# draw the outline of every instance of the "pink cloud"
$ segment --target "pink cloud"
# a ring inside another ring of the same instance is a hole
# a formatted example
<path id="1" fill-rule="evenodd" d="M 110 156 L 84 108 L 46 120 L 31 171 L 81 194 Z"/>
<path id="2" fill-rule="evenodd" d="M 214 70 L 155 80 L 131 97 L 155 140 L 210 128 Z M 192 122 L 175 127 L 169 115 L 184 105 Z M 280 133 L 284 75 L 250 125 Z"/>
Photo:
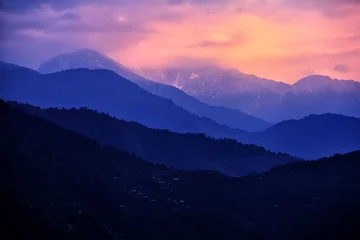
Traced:
<path id="1" fill-rule="evenodd" d="M 178 1 L 162 0 L 120 1 L 124 4 L 112 0 L 102 1 L 90 1 L 82 0 L 80 4 L 61 8 L 50 5 L 44 5 L 26 13 L 1 13 L 9 39 L 27 38 L 28 44 L 38 46 L 39 37 L 42 37 L 43 45 L 53 46 L 55 42 L 62 46 L 57 49 L 45 48 L 36 50 L 47 51 L 40 55 L 49 57 L 59 53 L 58 49 L 73 50 L 84 47 L 93 48 L 104 52 L 122 63 L 131 67 L 163 67 L 174 64 L 185 65 L 187 61 L 211 63 L 230 68 L 236 68 L 244 72 L 287 82 L 294 82 L 308 72 L 327 74 L 334 77 L 360 80 L 360 72 L 357 65 L 357 52 L 360 45 L 360 27 L 359 1 L 353 0 L 341 1 L 307 0 L 303 1 L 287 0 L 251 0 L 237 1 L 233 0 L 219 1 L 191 0 Z M 341 64 L 347 65 L 348 71 L 337 71 L 334 66 Z M 9 56 L 18 50 L 14 42 L 12 48 L 7 49 Z M 29 48 L 29 58 L 33 56 L 34 48 Z M 9 45 L 0 39 L 0 47 Z"/>

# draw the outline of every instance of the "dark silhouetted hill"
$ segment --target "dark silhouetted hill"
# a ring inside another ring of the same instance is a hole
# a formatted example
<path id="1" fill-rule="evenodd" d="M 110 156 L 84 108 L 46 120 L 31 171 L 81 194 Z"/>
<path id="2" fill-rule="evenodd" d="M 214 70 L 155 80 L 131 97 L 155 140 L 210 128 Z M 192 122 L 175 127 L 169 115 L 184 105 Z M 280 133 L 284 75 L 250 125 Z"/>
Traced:
<path id="1" fill-rule="evenodd" d="M 226 174 L 238 176 L 258 172 L 263 172 L 268 170 L 274 166 L 300 160 L 285 154 L 275 154 L 260 147 L 252 145 L 245 145 L 234 140 L 230 139 L 215 139 L 207 137 L 203 134 L 182 134 L 171 132 L 165 130 L 151 129 L 134 122 L 128 122 L 114 118 L 108 115 L 84 108 L 76 109 L 62 110 L 54 108 L 43 109 L 29 105 L 20 104 L 13 102 L 10 104 L 14 107 L 20 108 L 27 113 L 44 118 L 65 128 L 85 135 L 98 141 L 102 144 L 110 145 L 133 153 L 150 162 L 163 164 L 173 167 L 187 170 L 210 169 L 219 171 Z"/>
<path id="2" fill-rule="evenodd" d="M 116 146 L 138 154 L 143 158 L 155 162 L 159 162 L 186 169 L 195 169 L 199 164 L 204 167 L 204 163 L 199 159 L 206 159 L 200 156 L 206 156 L 208 169 L 218 169 L 229 174 L 234 171 L 238 172 L 240 168 L 245 170 L 249 163 L 255 163 L 256 167 L 252 166 L 250 171 L 257 169 L 267 169 L 275 164 L 282 164 L 289 160 L 279 156 L 269 158 L 272 153 L 268 153 L 253 146 L 251 148 L 257 149 L 255 155 L 246 155 L 251 146 L 246 146 L 233 140 L 209 140 L 204 136 L 191 134 L 183 135 L 157 130 L 151 130 L 138 124 L 120 121 L 84 108 L 79 111 L 73 109 L 68 111 L 64 110 L 49 109 L 43 110 L 27 105 L 11 103 L 36 116 L 41 116 L 66 128 L 83 133 L 104 143 Z M 281 152 L 301 158 L 312 159 L 331 156 L 337 153 L 345 153 L 360 149 L 360 119 L 332 114 L 312 115 L 302 119 L 286 121 L 275 125 L 264 132 L 244 133 L 237 140 L 246 143 L 264 147 L 274 152 Z M 201 146 L 202 155 L 194 154 L 194 146 Z M 211 144 L 206 145 L 210 142 L 220 145 L 226 142 L 225 147 L 215 147 Z M 178 161 L 179 156 L 186 156 L 185 160 Z M 231 167 L 226 169 L 221 167 L 224 163 Z M 241 166 L 233 165 L 235 160 Z M 165 151 L 170 154 L 164 156 Z M 165 156 L 166 161 L 162 162 Z M 184 155 L 186 151 L 189 155 Z M 222 159 L 221 164 L 218 159 Z M 159 146 L 154 148 L 155 144 Z"/>

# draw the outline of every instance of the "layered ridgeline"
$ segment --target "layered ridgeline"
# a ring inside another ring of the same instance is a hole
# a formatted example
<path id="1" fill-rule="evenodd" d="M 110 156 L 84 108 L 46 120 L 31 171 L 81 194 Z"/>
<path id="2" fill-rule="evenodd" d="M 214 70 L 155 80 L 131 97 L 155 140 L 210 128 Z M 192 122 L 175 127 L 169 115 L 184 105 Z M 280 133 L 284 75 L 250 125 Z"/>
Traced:
<path id="1" fill-rule="evenodd" d="M 281 122 L 262 132 L 249 134 L 245 142 L 252 143 L 263 146 L 276 152 L 285 152 L 291 155 L 307 159 L 314 159 L 322 157 L 330 156 L 336 153 L 346 153 L 360 149 L 360 118 L 349 117 L 336 114 L 323 114 L 321 115 L 311 115 L 298 120 L 290 120 Z"/>
<path id="2" fill-rule="evenodd" d="M 256 169 L 266 169 L 287 160 L 279 156 L 275 157 L 272 153 L 266 152 L 254 146 L 246 146 L 233 140 L 211 140 L 199 134 L 180 134 L 164 131 L 149 129 L 139 124 L 121 121 L 100 113 L 83 108 L 79 110 L 73 109 L 69 110 L 49 109 L 44 110 L 28 105 L 13 103 L 11 104 L 31 114 L 43 117 L 64 127 L 87 135 L 103 143 L 119 147 L 135 153 L 146 160 L 167 164 L 186 169 L 193 169 L 196 165 L 212 169 L 221 169 L 222 172 L 239 174 L 250 166 L 252 171 Z M 281 152 L 307 159 L 314 159 L 339 153 L 344 153 L 360 149 L 360 119 L 332 114 L 312 115 L 299 120 L 292 120 L 279 123 L 262 132 L 241 134 L 237 139 L 245 143 L 259 145 L 276 152 Z M 253 151 L 248 151 L 251 147 L 258 154 L 252 155 Z M 200 148 L 193 146 L 202 146 Z"/>
<path id="3" fill-rule="evenodd" d="M 223 69 L 212 66 L 205 67 L 185 68 L 166 68 L 158 70 L 148 69 L 141 69 L 137 71 L 138 74 L 153 81 L 159 82 L 177 87 L 188 94 L 195 97 L 208 104 L 218 106 L 223 106 L 236 109 L 271 122 L 278 122 L 290 119 L 299 119 L 311 114 L 320 114 L 331 113 L 340 114 L 348 116 L 360 117 L 360 82 L 349 80 L 342 80 L 332 79 L 327 76 L 314 75 L 308 76 L 291 85 L 242 73 L 234 69 Z"/>
<path id="4" fill-rule="evenodd" d="M 264 148 L 253 145 L 245 145 L 234 140 L 230 139 L 216 139 L 210 138 L 202 134 L 182 134 L 161 130 L 148 128 L 138 123 L 119 120 L 106 114 L 97 112 L 86 108 L 74 109 L 57 109 L 55 108 L 43 109 L 29 105 L 25 105 L 12 102 L 11 106 L 22 109 L 25 113 L 44 118 L 59 125 L 64 128 L 78 132 L 96 140 L 100 143 L 110 145 L 133 153 L 149 162 L 165 165 L 171 167 L 187 170 L 209 169 L 218 171 L 228 175 L 237 176 L 258 172 L 264 172 L 275 166 L 301 160 L 285 154 L 277 154 L 265 150 Z"/>
<path id="5" fill-rule="evenodd" d="M 147 163 L 123 151 L 102 145 L 74 132 L 66 130 L 43 119 L 28 115 L 1 102 L 0 107 L 0 150 L 1 172 L 0 176 L 1 206 L 1 215 L 4 219 L 1 233 L 4 237 L 38 239 L 247 239 L 358 239 L 360 235 L 357 225 L 360 220 L 360 176 L 358 172 L 360 165 L 360 151 L 317 161 L 294 163 L 278 167 L 267 173 L 241 178 L 230 178 L 210 171 L 185 172 Z"/>
<path id="6" fill-rule="evenodd" d="M 0 97 L 6 100 L 11 100 L 25 102 L 43 107 L 63 107 L 67 108 L 76 107 L 86 107 L 111 114 L 113 116 L 129 121 L 135 121 L 153 128 L 168 129 L 172 131 L 179 132 L 206 133 L 206 135 L 216 137 L 227 137 L 236 138 L 243 133 L 241 130 L 232 129 L 207 118 L 202 118 L 190 113 L 182 108 L 174 104 L 171 100 L 160 97 L 150 93 L 141 88 L 132 82 L 109 70 L 97 70 L 83 69 L 69 70 L 47 75 L 43 75 L 33 70 L 5 63 L 0 63 L 0 82 L 1 86 L 0 93 Z"/>
<path id="7" fill-rule="evenodd" d="M 211 66 L 188 68 L 166 68 L 158 70 L 150 69 L 139 69 L 131 70 L 104 55 L 87 49 L 60 55 L 44 63 L 38 70 L 43 73 L 50 73 L 68 69 L 81 68 L 97 69 L 101 68 L 113 71 L 124 77 L 133 81 L 146 90 L 160 96 L 171 99 L 178 105 L 199 116 L 204 116 L 231 127 L 252 131 L 263 130 L 270 125 L 263 121 L 245 114 L 253 115 L 271 122 L 278 122 L 290 119 L 299 119 L 312 114 L 322 114 L 331 113 L 349 116 L 360 117 L 360 82 L 332 79 L 326 76 L 314 75 L 306 77 L 291 85 L 242 73 L 234 69 L 222 69 L 215 66 Z M 198 101 L 195 97 L 203 102 Z"/>
<path id="8" fill-rule="evenodd" d="M 2 64 L 0 69 L 1 79 L 0 97 L 9 100 L 13 100 L 43 107 L 78 108 L 85 107 L 109 114 L 123 120 L 138 122 L 148 127 L 162 129 L 168 129 L 174 132 L 187 133 L 201 133 L 218 138 L 231 138 L 245 143 L 259 145 L 276 152 L 284 152 L 294 156 L 309 159 L 314 159 L 331 155 L 337 153 L 346 153 L 360 148 L 360 140 L 358 136 L 360 131 L 360 120 L 344 116 L 328 114 L 308 117 L 299 120 L 280 123 L 264 131 L 257 133 L 250 133 L 220 125 L 209 119 L 196 116 L 176 105 L 170 100 L 156 96 L 142 89 L 135 84 L 110 71 L 104 70 L 74 69 L 47 75 L 42 75 L 35 71 L 8 64 Z"/>
<path id="9" fill-rule="evenodd" d="M 96 51 L 88 49 L 82 49 L 75 52 L 62 54 L 47 61 L 40 66 L 38 70 L 40 73 L 47 74 L 72 69 L 84 68 L 91 69 L 106 69 L 114 72 L 125 78 L 134 82 L 144 89 L 156 95 L 170 99 L 177 105 L 201 117 L 206 117 L 233 128 L 243 129 L 249 131 L 263 130 L 270 126 L 270 124 L 260 119 L 253 117 L 238 110 L 222 107 L 217 107 L 206 104 L 187 94 L 176 87 L 150 81 L 138 75 L 128 68 L 120 64 L 114 60 Z"/>

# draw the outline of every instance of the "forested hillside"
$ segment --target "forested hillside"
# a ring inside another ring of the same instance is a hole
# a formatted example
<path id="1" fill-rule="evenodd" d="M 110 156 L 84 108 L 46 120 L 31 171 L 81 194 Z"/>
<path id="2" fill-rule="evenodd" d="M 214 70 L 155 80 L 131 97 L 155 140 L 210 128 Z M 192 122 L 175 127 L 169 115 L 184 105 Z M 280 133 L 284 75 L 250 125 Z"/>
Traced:
<path id="1" fill-rule="evenodd" d="M 354 239 L 360 236 L 357 225 L 359 221 L 360 179 L 358 172 L 360 165 L 360 151 L 312 162 L 300 162 L 278 167 L 264 174 L 238 178 L 233 178 L 209 171 L 185 172 L 147 163 L 123 151 L 110 147 L 100 145 L 95 141 L 71 131 L 65 130 L 58 126 L 43 119 L 31 116 L 2 102 L 0 106 L 1 202 L 1 215 L 4 223 L 0 233 L 13 239 L 172 239 L 323 239 L 333 238 Z"/>

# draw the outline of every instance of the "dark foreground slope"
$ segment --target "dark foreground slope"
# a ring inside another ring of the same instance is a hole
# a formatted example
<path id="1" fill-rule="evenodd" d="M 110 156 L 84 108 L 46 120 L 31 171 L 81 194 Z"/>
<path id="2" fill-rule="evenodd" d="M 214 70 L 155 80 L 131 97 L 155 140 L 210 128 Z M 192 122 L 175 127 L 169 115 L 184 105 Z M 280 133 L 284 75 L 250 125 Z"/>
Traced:
<path id="1" fill-rule="evenodd" d="M 147 163 L 125 152 L 109 147 L 99 145 L 94 141 L 41 119 L 28 115 L 1 102 L 0 107 L 0 147 L 1 165 L 0 184 L 2 225 L 0 233 L 8 239 L 221 239 L 327 239 L 331 237 L 339 239 L 357 239 L 360 235 L 357 226 L 360 216 L 360 176 L 358 172 L 360 165 L 360 151 L 314 162 L 293 163 L 276 168 L 265 174 L 239 178 L 229 178 L 213 172 L 204 171 L 196 172 L 185 172 Z"/>
<path id="2" fill-rule="evenodd" d="M 256 172 L 258 173 L 266 171 L 275 166 L 301 160 L 285 154 L 276 154 L 254 145 L 245 145 L 234 140 L 230 139 L 214 139 L 207 137 L 203 134 L 182 134 L 156 129 L 150 129 L 138 123 L 119 120 L 108 115 L 84 108 L 78 109 L 64 109 L 60 110 L 55 108 L 43 109 L 26 104 L 19 104 L 13 101 L 11 105 L 35 116 L 42 117 L 61 126 L 66 129 L 72 130 L 97 140 L 99 143 L 109 145 L 134 153 L 146 161 L 158 164 L 164 164 L 176 168 L 187 170 L 192 170 L 205 169 L 216 170 L 229 175 L 236 176 L 240 176 Z"/>

